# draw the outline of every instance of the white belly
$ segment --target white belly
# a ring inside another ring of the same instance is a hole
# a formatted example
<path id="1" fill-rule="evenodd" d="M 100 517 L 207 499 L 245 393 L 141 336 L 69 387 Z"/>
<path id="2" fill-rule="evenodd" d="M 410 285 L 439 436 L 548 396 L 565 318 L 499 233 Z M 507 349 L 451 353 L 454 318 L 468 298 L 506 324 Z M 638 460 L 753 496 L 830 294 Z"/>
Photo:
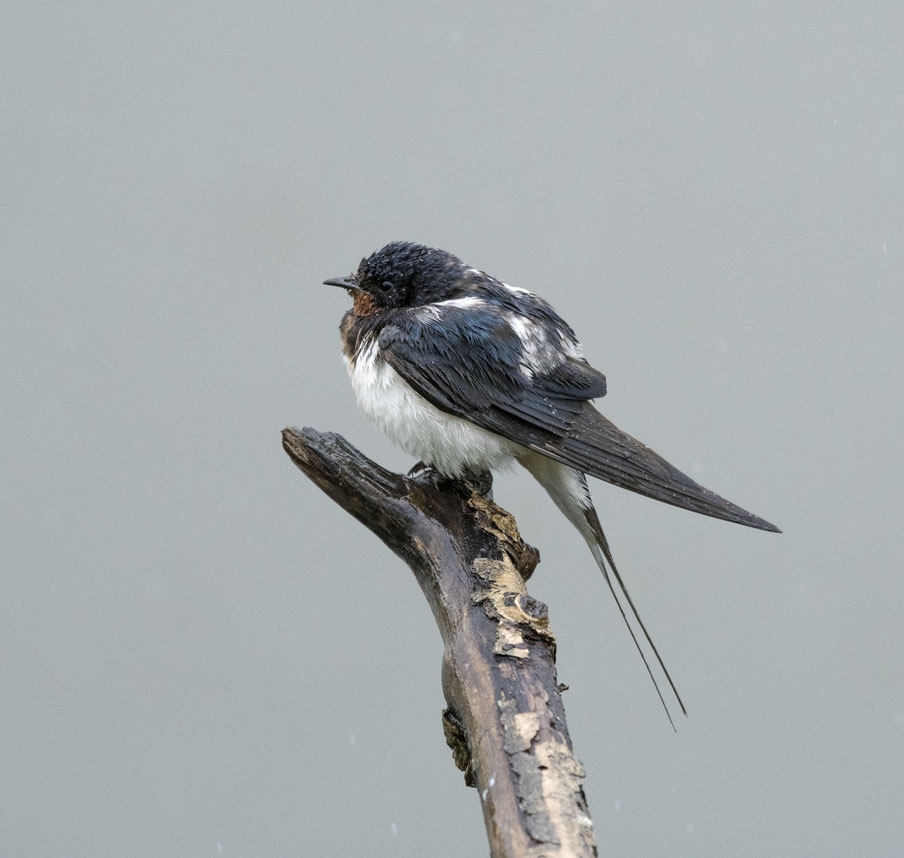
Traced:
<path id="1" fill-rule="evenodd" d="M 524 451 L 521 446 L 480 428 L 469 422 L 441 411 L 421 397 L 385 362 L 376 360 L 376 342 L 372 341 L 362 348 L 354 365 L 346 357 L 346 364 L 359 406 L 390 438 L 407 452 L 448 476 L 460 476 L 464 470 L 497 469 L 511 464 L 513 457 Z"/>

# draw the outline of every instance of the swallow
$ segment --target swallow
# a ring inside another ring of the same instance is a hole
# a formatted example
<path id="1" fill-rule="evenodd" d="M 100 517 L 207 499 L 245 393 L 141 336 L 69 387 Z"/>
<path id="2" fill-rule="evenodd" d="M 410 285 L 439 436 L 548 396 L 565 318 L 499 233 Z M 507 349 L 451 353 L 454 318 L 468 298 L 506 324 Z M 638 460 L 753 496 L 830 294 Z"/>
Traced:
<path id="1" fill-rule="evenodd" d="M 591 402 L 606 394 L 606 377 L 587 362 L 574 331 L 545 300 L 524 289 L 508 285 L 445 251 L 407 242 L 393 242 L 362 260 L 355 274 L 326 280 L 324 284 L 346 289 L 354 302 L 340 323 L 344 359 L 359 406 L 395 443 L 425 464 L 449 478 L 503 468 L 515 461 L 528 470 L 589 545 L 674 730 L 673 719 L 649 662 L 613 584 L 613 577 L 685 716 L 687 711 L 618 571 L 589 492 L 586 475 L 687 510 L 766 531 L 781 532 L 774 525 L 706 489 L 604 417 Z"/>

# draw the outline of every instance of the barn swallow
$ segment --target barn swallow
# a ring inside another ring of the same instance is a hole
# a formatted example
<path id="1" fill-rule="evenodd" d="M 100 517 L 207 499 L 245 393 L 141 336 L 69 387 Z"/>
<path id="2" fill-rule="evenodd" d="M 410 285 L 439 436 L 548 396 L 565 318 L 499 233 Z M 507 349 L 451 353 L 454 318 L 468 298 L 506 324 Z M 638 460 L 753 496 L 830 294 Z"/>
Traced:
<path id="1" fill-rule="evenodd" d="M 590 401 L 606 394 L 606 378 L 583 358 L 583 349 L 571 328 L 546 301 L 531 292 L 505 284 L 444 251 L 410 243 L 394 242 L 362 260 L 355 274 L 323 282 L 346 289 L 354 302 L 340 326 L 344 357 L 359 406 L 397 445 L 449 478 L 496 469 L 517 461 L 538 480 L 564 515 L 584 537 L 606 581 L 674 729 L 667 704 L 611 579 L 610 570 L 685 715 L 687 711 L 616 567 L 588 489 L 587 474 L 654 499 L 695 512 L 763 530 L 780 532 L 774 525 L 706 489 L 601 415 Z"/>

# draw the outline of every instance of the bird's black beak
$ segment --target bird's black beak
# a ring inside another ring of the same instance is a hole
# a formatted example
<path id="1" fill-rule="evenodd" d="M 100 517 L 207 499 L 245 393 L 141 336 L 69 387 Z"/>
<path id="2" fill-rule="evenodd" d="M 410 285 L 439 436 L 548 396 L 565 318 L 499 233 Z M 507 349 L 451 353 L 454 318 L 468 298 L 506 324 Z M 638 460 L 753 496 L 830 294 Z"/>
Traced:
<path id="1" fill-rule="evenodd" d="M 350 289 L 358 291 L 363 291 L 358 285 L 353 275 L 350 275 L 345 277 L 328 279 L 322 282 L 326 285 L 336 286 L 341 288 Z"/>

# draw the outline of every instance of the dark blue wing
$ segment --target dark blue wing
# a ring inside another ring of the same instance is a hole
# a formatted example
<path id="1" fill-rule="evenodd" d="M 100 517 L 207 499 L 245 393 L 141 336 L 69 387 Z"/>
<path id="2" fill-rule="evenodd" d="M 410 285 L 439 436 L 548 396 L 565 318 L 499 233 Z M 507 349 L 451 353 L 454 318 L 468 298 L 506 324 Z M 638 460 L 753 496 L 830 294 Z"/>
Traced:
<path id="1" fill-rule="evenodd" d="M 649 448 L 605 419 L 588 400 L 606 394 L 605 377 L 581 360 L 567 354 L 565 343 L 571 330 L 562 322 L 562 339 L 557 331 L 531 350 L 500 312 L 448 307 L 439 312 L 419 308 L 399 315 L 379 335 L 380 354 L 412 388 L 442 411 L 453 414 L 569 466 L 616 485 L 666 503 L 714 517 L 765 530 L 778 531 L 775 526 L 701 486 Z"/>
<path id="2" fill-rule="evenodd" d="M 539 342 L 527 343 L 498 311 L 438 306 L 439 310 L 421 308 L 399 315 L 379 334 L 379 354 L 420 394 L 443 411 L 459 416 L 525 445 L 563 438 L 588 399 L 605 395 L 605 377 L 581 360 L 567 355 L 555 328 Z"/>

